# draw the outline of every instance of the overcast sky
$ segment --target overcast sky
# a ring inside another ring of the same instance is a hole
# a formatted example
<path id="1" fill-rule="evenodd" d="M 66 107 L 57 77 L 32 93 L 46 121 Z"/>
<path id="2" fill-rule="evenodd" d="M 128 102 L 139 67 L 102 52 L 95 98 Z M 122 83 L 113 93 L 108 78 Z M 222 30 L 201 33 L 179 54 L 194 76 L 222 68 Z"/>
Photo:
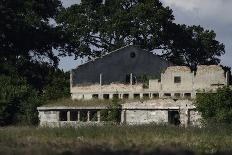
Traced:
<path id="1" fill-rule="evenodd" d="M 161 0 L 165 6 L 169 6 L 173 11 L 175 18 L 175 22 L 177 23 L 189 25 L 200 25 L 207 29 L 214 30 L 217 35 L 217 40 L 225 44 L 226 50 L 226 54 L 221 57 L 221 64 L 226 65 L 232 68 L 232 0 Z M 77 60 L 73 60 L 73 57 L 67 57 L 61 59 L 59 67 L 65 71 L 69 70 L 75 67 L 81 63 L 81 62 Z M 81 0 L 62 0 L 65 7 L 67 7 L 75 3 L 79 3 Z"/>

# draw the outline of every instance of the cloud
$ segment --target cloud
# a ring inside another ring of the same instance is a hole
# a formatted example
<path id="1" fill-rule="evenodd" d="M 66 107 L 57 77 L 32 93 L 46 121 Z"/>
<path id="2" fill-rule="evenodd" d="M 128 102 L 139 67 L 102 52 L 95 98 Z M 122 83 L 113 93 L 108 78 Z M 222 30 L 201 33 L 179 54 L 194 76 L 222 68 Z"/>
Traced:
<path id="1" fill-rule="evenodd" d="M 230 0 L 162 0 L 162 2 L 166 5 L 170 6 L 172 8 L 176 8 L 180 9 L 185 12 L 191 12 L 194 17 L 203 18 L 209 18 L 216 21 L 216 22 L 220 21 L 224 23 L 232 23 L 232 18 L 231 13 L 232 15 L 232 8 L 231 10 L 232 5 L 232 1 Z"/>
<path id="2" fill-rule="evenodd" d="M 216 32 L 217 36 L 217 40 L 225 44 L 226 54 L 220 58 L 222 58 L 222 64 L 225 65 L 232 67 L 232 45 L 231 47 L 232 41 L 232 8 L 231 10 L 232 4 L 232 0 L 160 0 L 165 4 L 163 5 L 168 6 L 174 11 L 173 13 L 175 17 L 175 22 L 177 23 L 191 25 L 200 25 L 207 29 L 213 30 Z"/>

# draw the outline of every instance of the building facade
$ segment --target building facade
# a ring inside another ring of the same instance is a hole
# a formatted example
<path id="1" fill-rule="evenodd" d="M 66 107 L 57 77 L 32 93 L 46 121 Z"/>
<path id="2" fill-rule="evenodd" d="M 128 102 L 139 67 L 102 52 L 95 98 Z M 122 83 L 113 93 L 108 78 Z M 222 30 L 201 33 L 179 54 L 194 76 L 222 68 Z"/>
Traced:
<path id="1" fill-rule="evenodd" d="M 179 125 L 200 125 L 201 114 L 196 111 L 194 104 L 194 99 L 198 93 L 203 93 L 206 91 L 215 91 L 217 88 L 229 85 L 229 73 L 225 72 L 221 66 L 215 65 L 198 65 L 196 71 L 191 71 L 191 69 L 185 66 L 176 66 L 154 54 L 150 52 L 142 50 L 134 46 L 128 46 L 117 50 L 103 57 L 79 66 L 71 71 L 70 78 L 70 91 L 72 100 L 108 100 L 117 98 L 125 101 L 118 110 L 121 112 L 120 123 L 131 124 L 164 123 Z M 104 123 L 101 111 L 106 110 L 111 111 L 107 106 L 93 106 L 84 105 L 80 106 L 48 106 L 38 107 L 40 123 L 41 126 L 61 126 L 70 125 L 72 126 L 90 124 L 99 124 Z"/>

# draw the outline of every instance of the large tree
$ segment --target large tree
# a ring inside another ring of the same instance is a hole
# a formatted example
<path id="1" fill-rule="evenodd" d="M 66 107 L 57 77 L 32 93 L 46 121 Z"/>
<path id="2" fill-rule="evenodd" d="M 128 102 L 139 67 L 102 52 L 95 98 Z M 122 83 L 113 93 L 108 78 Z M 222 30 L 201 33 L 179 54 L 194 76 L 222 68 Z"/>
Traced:
<path id="1" fill-rule="evenodd" d="M 218 57 L 224 54 L 224 45 L 215 40 L 216 34 L 212 31 L 206 30 L 199 26 L 190 26 L 180 25 L 173 23 L 174 17 L 172 11 L 169 7 L 164 7 L 159 0 L 105 0 L 105 3 L 101 0 L 82 0 L 80 4 L 73 5 L 66 9 L 64 9 L 58 17 L 57 22 L 62 26 L 65 31 L 70 32 L 72 36 L 69 41 L 68 50 L 78 56 L 92 56 L 94 57 L 102 55 L 120 47 L 127 45 L 138 45 L 150 51 L 156 49 L 163 49 L 163 56 L 174 63 L 181 65 L 187 65 L 193 68 L 198 64 L 215 64 L 219 63 Z"/>
<path id="2" fill-rule="evenodd" d="M 52 25 L 51 20 L 55 18 L 61 9 L 62 7 L 60 0 L 1 0 L 0 4 L 0 57 L 1 61 L 11 61 L 14 63 L 16 63 L 18 59 L 37 60 L 45 57 L 51 60 L 57 65 L 57 58 L 53 52 L 53 48 L 58 48 L 63 45 L 65 33 L 58 27 Z"/>

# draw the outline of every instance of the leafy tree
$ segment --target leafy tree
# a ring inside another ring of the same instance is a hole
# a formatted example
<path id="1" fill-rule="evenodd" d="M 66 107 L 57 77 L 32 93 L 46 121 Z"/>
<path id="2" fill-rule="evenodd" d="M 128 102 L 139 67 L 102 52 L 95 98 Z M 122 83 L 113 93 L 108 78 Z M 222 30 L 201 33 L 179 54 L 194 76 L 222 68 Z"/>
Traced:
<path id="1" fill-rule="evenodd" d="M 198 94 L 196 98 L 196 106 L 198 111 L 202 113 L 202 116 L 207 123 L 232 123 L 232 89 L 228 87 L 223 87 L 225 88 L 219 88 L 216 93 L 209 92 L 201 93 L 203 94 Z"/>
<path id="2" fill-rule="evenodd" d="M 210 65 L 214 64 L 218 64 L 221 62 L 220 61 L 219 57 L 223 54 L 225 53 L 224 45 L 215 39 L 216 35 L 214 31 L 205 30 L 205 29 L 200 26 L 194 26 L 178 25 L 172 24 L 168 27 L 167 32 L 167 43 L 168 47 L 166 51 L 163 56 L 172 62 L 173 62 L 178 65 L 186 65 L 192 68 L 192 69 L 196 69 L 196 66 L 200 64 Z"/>
<path id="3" fill-rule="evenodd" d="M 0 76 L 0 125 L 19 124 L 17 123 L 26 124 L 35 124 L 37 121 L 38 114 L 36 108 L 43 103 L 42 97 L 39 96 L 38 92 L 37 92 L 28 85 L 25 80 L 20 77 L 16 76 L 10 77 L 12 76 Z"/>
<path id="4" fill-rule="evenodd" d="M 172 11 L 169 7 L 164 7 L 159 0 L 105 0 L 105 4 L 100 0 L 82 0 L 80 4 L 73 5 L 67 9 L 63 9 L 57 19 L 58 24 L 66 31 L 72 34 L 69 41 L 68 47 L 70 52 L 74 53 L 77 56 L 82 56 L 97 57 L 116 49 L 126 45 L 138 45 L 142 48 L 146 49 L 150 51 L 156 49 L 163 49 L 163 57 L 178 65 L 187 65 L 194 69 L 199 64 L 217 64 L 220 62 L 219 58 L 224 52 L 224 45 L 219 42 L 215 39 L 216 35 L 214 31 L 206 30 L 200 26 L 191 26 L 181 25 L 173 23 L 174 18 Z"/>
<path id="5" fill-rule="evenodd" d="M 55 18 L 55 17 L 62 8 L 61 2 L 58 0 L 44 0 L 40 1 L 36 0 L 1 0 L 0 3 L 0 57 L 1 61 L 11 61 L 16 63 L 18 59 L 25 58 L 23 59 L 31 60 L 35 58 L 38 60 L 44 57 L 48 58 L 56 64 L 58 59 L 53 52 L 53 48 L 58 48 L 63 45 L 65 33 L 61 31 L 59 27 L 56 27 L 50 24 L 50 20 Z"/>

